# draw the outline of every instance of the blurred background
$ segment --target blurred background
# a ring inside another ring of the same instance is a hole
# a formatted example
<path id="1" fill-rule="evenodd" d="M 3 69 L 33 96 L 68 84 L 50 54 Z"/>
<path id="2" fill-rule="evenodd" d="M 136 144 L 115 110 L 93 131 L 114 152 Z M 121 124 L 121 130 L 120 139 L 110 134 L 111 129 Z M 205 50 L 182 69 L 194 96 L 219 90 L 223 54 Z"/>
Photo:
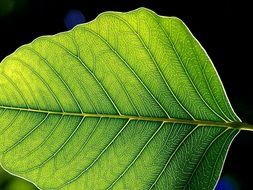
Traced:
<path id="1" fill-rule="evenodd" d="M 243 1 L 235 2 L 227 0 L 198 1 L 158 0 L 91 0 L 63 0 L 59 1 L 45 0 L 0 0 L 0 60 L 11 53 L 17 48 L 22 45 L 30 42 L 38 36 L 58 33 L 70 29 L 77 24 L 93 20 L 100 13 L 108 10 L 113 11 L 128 11 L 143 6 L 151 9 L 161 15 L 172 16 L 176 16 L 182 19 L 205 48 L 215 65 L 223 82 L 230 100 L 236 112 L 243 121 L 253 124 L 253 100 L 251 91 L 252 79 L 252 70 L 251 49 L 248 45 L 252 42 L 253 34 L 250 26 L 252 22 L 249 10 L 251 6 Z M 216 188 L 218 190 L 247 190 L 253 188 L 252 181 L 253 161 L 253 156 L 251 152 L 253 145 L 253 132 L 248 132 L 242 131 L 234 141 L 228 154 L 221 177 Z M 37 188 L 23 180 L 12 176 L 0 169 L 0 190 L 32 190 Z"/>

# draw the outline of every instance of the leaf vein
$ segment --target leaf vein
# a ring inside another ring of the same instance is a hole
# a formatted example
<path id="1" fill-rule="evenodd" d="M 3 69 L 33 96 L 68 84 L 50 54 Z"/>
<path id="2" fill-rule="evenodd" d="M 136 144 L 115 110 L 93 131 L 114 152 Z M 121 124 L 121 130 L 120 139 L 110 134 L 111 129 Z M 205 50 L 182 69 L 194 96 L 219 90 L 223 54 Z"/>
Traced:
<path id="1" fill-rule="evenodd" d="M 83 112 L 83 111 L 80 104 L 77 100 L 77 99 L 67 83 L 63 78 L 58 72 L 57 70 L 56 72 L 56 69 L 52 67 L 50 63 L 41 55 L 38 52 L 31 48 L 27 46 L 23 46 L 28 50 L 29 50 L 39 57 L 39 58 L 43 60 L 43 61 L 53 72 L 61 81 L 67 89 L 72 97 L 74 101 L 82 114 Z"/>
<path id="2" fill-rule="evenodd" d="M 185 184 L 184 188 L 183 189 L 185 190 L 191 181 L 194 175 L 195 175 L 198 168 L 200 164 L 204 158 L 208 151 L 217 140 L 222 136 L 223 136 L 223 134 L 227 132 L 229 130 L 228 128 L 224 130 L 211 141 L 203 153 L 201 157 L 198 161 L 196 165 L 195 165 L 193 170 L 190 176 Z"/>
<path id="3" fill-rule="evenodd" d="M 210 189 L 209 186 L 210 188 L 212 178 L 214 175 L 214 171 L 216 167 L 217 163 L 217 162 L 219 159 L 219 157 L 221 154 L 224 149 L 225 146 L 230 137 L 233 135 L 236 130 L 233 130 L 229 136 L 227 138 L 225 142 L 224 144 L 223 142 L 222 148 L 220 150 L 219 155 L 218 153 L 219 156 L 217 156 L 216 160 L 212 168 L 213 168 L 212 173 L 210 177 L 210 179 L 208 183 L 208 188 L 206 189 Z M 224 165 L 224 160 L 223 163 Z"/>
<path id="4" fill-rule="evenodd" d="M 153 54 L 146 44 L 144 40 L 141 36 L 131 25 L 131 24 L 124 19 L 120 17 L 113 14 L 106 13 L 109 15 L 113 16 L 113 17 L 118 19 L 125 23 L 129 28 L 137 37 L 147 52 L 149 56 L 156 68 L 158 72 L 166 86 L 169 91 L 174 99 L 175 99 L 178 104 L 194 121 L 195 119 L 194 117 L 180 101 L 176 96 L 175 93 L 172 88 L 169 84 L 167 80 L 166 80 L 164 75 L 160 67 L 159 66 L 157 61 Z"/>
<path id="5" fill-rule="evenodd" d="M 60 189 L 65 186 L 71 183 L 72 183 L 78 179 L 94 165 L 101 157 L 104 153 L 113 143 L 117 138 L 124 130 L 128 125 L 131 120 L 132 119 L 128 119 L 127 121 L 121 129 L 107 145 L 99 154 L 86 168 L 75 177 L 69 180 L 60 186 L 59 186 L 56 188 L 54 188 L 55 190 Z"/>
<path id="6" fill-rule="evenodd" d="M 107 97 L 111 103 L 118 113 L 120 115 L 122 115 L 120 111 L 117 106 L 112 99 L 112 98 L 107 91 L 103 85 L 93 72 L 88 68 L 81 58 L 72 53 L 71 51 L 66 48 L 61 44 L 60 43 L 55 41 L 48 38 L 45 38 L 45 40 L 54 44 L 66 51 L 67 53 L 78 60 L 89 74 L 91 75 L 100 87 Z M 76 43 L 72 37 L 73 42 L 76 44 Z M 77 45 L 75 45 L 76 47 L 77 49 Z"/>
<path id="7" fill-rule="evenodd" d="M 86 140 L 83 142 L 81 148 L 74 154 L 72 158 L 68 163 L 72 162 L 82 151 L 89 142 L 89 141 L 92 137 L 97 129 L 102 119 L 102 118 L 101 116 L 98 120 L 98 121 L 93 129 L 90 133 Z"/>
<path id="8" fill-rule="evenodd" d="M 8 59 L 16 60 L 17 61 L 21 63 L 21 64 L 32 72 L 46 87 L 53 96 L 60 108 L 62 112 L 65 112 L 63 107 L 61 103 L 60 102 L 60 101 L 53 91 L 49 85 L 37 71 L 23 60 L 19 59 L 21 58 L 13 57 L 9 57 Z"/>
<path id="9" fill-rule="evenodd" d="M 205 73 L 205 68 L 206 64 L 205 63 L 204 68 L 200 63 L 200 59 L 198 53 L 196 51 L 195 47 L 194 47 L 192 39 L 190 38 L 189 40 L 193 48 L 193 50 L 194 54 L 198 61 L 197 60 L 198 65 L 200 68 L 202 75 L 204 76 L 205 82 L 208 88 L 208 90 L 212 97 L 215 103 L 220 111 L 226 118 L 227 119 L 229 120 L 227 121 L 231 121 L 231 120 L 221 108 L 217 101 L 215 96 L 214 95 L 212 90 L 211 89 L 209 82 L 207 81 L 207 77 Z M 209 58 L 207 54 L 208 53 L 205 53 L 209 60 L 210 60 L 211 64 L 212 62 Z M 202 47 L 203 51 L 206 51 L 203 49 Z M 232 117 L 234 118 L 233 115 Z"/>
<path id="10" fill-rule="evenodd" d="M 146 148 L 158 133 L 161 129 L 165 123 L 166 122 L 162 122 L 161 124 L 155 132 L 148 140 L 140 151 L 135 157 L 132 161 L 120 175 L 111 183 L 109 187 L 106 188 L 107 190 L 112 188 L 127 172 L 134 164 L 141 155 Z"/>
<path id="11" fill-rule="evenodd" d="M 58 121 L 57 120 L 56 124 L 50 132 L 46 137 L 41 143 L 40 145 L 39 145 L 34 149 L 29 152 L 20 159 L 23 159 L 27 157 L 33 153 L 41 148 L 49 139 L 53 134 L 58 127 L 60 123 L 63 118 L 63 114 Z M 36 167 L 34 167 L 30 169 L 25 171 L 26 172 L 22 171 L 19 171 L 19 173 L 23 173 L 32 171 L 33 170 L 39 168 L 35 166 Z"/>
<path id="12" fill-rule="evenodd" d="M 3 154 L 7 154 L 9 152 L 22 142 L 28 137 L 37 129 L 45 122 L 49 115 L 48 113 L 37 125 L 24 136 L 20 139 L 14 144 L 4 151 Z"/>
<path id="13" fill-rule="evenodd" d="M 4 132 L 3 133 L 7 131 L 13 124 L 16 120 L 16 119 L 21 112 L 22 111 L 18 111 L 17 114 L 16 113 L 14 117 L 9 124 L 4 128 L 1 130 L 1 134 L 3 130 Z"/>
<path id="14" fill-rule="evenodd" d="M 4 73 L 1 73 L 3 77 L 4 76 L 8 81 L 9 82 L 10 82 L 12 86 L 16 89 L 21 97 L 25 103 L 27 108 L 29 109 L 30 108 L 28 103 L 24 95 L 20 89 L 16 84 L 17 83 L 14 83 L 12 79 Z"/>
<path id="15" fill-rule="evenodd" d="M 117 57 L 118 55 L 118 57 L 133 74 L 142 85 L 147 91 L 150 95 L 155 101 L 158 105 L 163 111 L 167 116 L 169 119 L 170 117 L 170 116 L 166 110 L 157 99 L 146 85 L 140 78 L 136 73 L 130 66 L 126 61 L 113 47 L 106 39 L 99 34 L 92 30 L 84 27 L 81 27 L 85 30 L 96 36 L 100 39 L 114 52 Z"/>
<path id="16" fill-rule="evenodd" d="M 200 125 L 196 125 L 184 138 L 175 149 L 171 155 L 161 171 L 158 175 L 157 177 L 150 187 L 149 190 L 153 189 L 153 188 L 157 183 L 167 167 L 174 156 L 178 151 L 179 149 L 186 141 L 193 133 L 198 127 Z"/>
<path id="17" fill-rule="evenodd" d="M 217 116 L 224 121 L 227 121 L 214 110 L 203 97 L 202 95 L 194 83 L 190 75 L 188 70 L 187 70 L 183 61 L 176 47 L 175 46 L 175 45 L 170 36 L 161 23 L 157 21 L 157 22 L 163 31 L 169 41 L 169 42 L 175 53 L 185 73 L 191 84 L 195 90 L 195 91 L 197 94 L 201 99 L 206 106 Z M 155 18 L 154 20 L 156 20 Z"/>

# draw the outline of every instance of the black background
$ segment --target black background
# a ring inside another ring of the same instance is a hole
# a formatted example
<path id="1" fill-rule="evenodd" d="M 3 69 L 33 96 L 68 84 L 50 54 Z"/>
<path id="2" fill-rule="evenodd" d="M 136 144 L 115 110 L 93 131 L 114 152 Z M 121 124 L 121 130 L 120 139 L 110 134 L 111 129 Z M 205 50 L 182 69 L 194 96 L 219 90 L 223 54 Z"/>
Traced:
<path id="1" fill-rule="evenodd" d="M 90 1 L 86 0 L 65 0 L 61 1 L 45 0 L 22 0 L 11 0 L 17 4 L 10 13 L 0 16 L 0 60 L 12 52 L 21 45 L 28 43 L 37 37 L 42 35 L 53 34 L 66 30 L 64 23 L 64 17 L 69 10 L 76 9 L 81 10 L 87 21 L 93 20 L 99 13 L 109 10 L 122 11 L 128 11 L 142 6 L 149 8 L 161 15 L 172 16 L 176 16 L 180 18 L 185 22 L 192 32 L 204 47 L 213 61 L 217 69 L 225 87 L 229 98 L 236 112 L 242 120 L 249 123 L 253 123 L 253 99 L 251 91 L 253 76 L 251 66 L 252 47 L 251 46 L 253 34 L 250 28 L 252 24 L 250 12 L 246 9 L 251 7 L 243 2 L 221 1 L 204 1 L 200 2 L 194 1 L 185 1 L 133 0 L 94 0 Z M 253 186 L 251 180 L 253 175 L 249 174 L 253 171 L 253 157 L 252 153 L 253 139 L 253 132 L 248 132 L 242 131 L 234 141 L 228 154 L 222 175 L 230 175 L 237 181 L 241 189 L 252 189 Z"/>

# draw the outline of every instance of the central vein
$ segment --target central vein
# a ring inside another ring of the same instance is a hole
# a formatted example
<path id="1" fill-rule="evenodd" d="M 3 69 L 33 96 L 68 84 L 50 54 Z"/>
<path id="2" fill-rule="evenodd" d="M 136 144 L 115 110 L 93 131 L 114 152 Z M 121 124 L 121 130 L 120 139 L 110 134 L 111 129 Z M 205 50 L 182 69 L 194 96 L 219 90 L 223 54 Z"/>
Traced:
<path id="1" fill-rule="evenodd" d="M 253 125 L 247 124 L 248 123 L 236 122 L 237 121 L 231 122 L 214 121 L 202 120 L 193 120 L 177 118 L 169 118 L 149 117 L 143 116 L 123 115 L 105 114 L 87 113 L 67 112 L 52 111 L 44 110 L 33 109 L 4 106 L 0 106 L 0 109 L 13 110 L 23 111 L 30 112 L 41 113 L 55 115 L 75 116 L 84 117 L 93 117 L 106 118 L 123 119 L 136 120 L 149 121 L 153 121 L 169 123 L 188 124 L 190 125 L 207 126 L 224 127 L 234 129 L 244 130 L 253 131 Z"/>

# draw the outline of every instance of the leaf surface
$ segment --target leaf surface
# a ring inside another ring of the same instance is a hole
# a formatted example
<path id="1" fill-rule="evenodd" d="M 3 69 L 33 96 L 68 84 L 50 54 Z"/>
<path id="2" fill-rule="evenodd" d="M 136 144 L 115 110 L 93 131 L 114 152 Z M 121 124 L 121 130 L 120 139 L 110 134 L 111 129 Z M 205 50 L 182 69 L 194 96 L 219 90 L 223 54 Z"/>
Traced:
<path id="1" fill-rule="evenodd" d="M 173 17 L 162 17 L 147 9 L 141 8 L 127 13 L 105 12 L 89 23 L 80 25 L 70 31 L 50 36 L 43 36 L 20 48 L 3 60 L 0 66 L 0 161 L 2 166 L 11 173 L 31 181 L 41 189 L 83 190 L 88 189 L 213 189 L 219 176 L 228 148 L 239 130 L 231 128 L 230 123 L 240 121 L 232 109 L 216 71 L 206 53 L 181 20 Z"/>

